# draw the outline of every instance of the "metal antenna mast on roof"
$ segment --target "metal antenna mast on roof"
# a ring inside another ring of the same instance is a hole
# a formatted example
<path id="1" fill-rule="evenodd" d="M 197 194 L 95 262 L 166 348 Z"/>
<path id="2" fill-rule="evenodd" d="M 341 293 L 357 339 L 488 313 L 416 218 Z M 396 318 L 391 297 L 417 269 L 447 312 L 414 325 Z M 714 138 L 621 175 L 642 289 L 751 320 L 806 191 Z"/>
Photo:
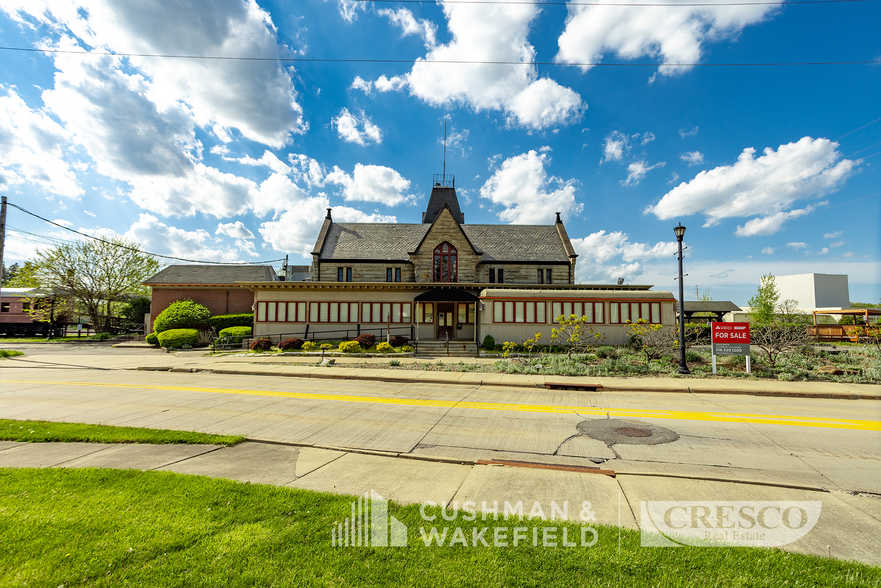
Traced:
<path id="1" fill-rule="evenodd" d="M 446 179 L 445 168 L 446 146 L 446 130 L 447 122 L 445 119 L 444 124 L 444 131 L 443 154 L 443 176 L 444 182 Z"/>

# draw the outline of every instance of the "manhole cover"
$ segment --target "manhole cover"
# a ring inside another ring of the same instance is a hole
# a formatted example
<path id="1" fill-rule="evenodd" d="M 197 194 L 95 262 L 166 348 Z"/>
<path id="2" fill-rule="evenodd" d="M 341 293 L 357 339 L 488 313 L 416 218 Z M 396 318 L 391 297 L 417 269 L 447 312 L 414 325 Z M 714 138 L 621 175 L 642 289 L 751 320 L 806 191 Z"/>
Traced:
<path id="1" fill-rule="evenodd" d="M 670 429 L 649 423 L 629 420 L 608 419 L 591 419 L 582 422 L 575 426 L 579 434 L 601 441 L 610 446 L 617 444 L 646 445 L 655 445 L 673 442 L 679 440 L 679 435 Z"/>

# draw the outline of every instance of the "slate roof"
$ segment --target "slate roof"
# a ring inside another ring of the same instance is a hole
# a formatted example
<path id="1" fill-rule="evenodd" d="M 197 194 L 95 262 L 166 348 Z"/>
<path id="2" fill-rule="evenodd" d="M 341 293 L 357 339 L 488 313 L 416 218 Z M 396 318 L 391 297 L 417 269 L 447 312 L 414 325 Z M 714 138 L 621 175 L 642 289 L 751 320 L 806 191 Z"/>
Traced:
<path id="1" fill-rule="evenodd" d="M 432 190 L 426 210 L 423 216 L 423 224 L 432 224 L 443 209 L 445 204 L 449 207 L 454 219 L 460 224 L 464 224 L 464 216 L 460 209 L 455 189 L 451 187 L 435 185 Z"/>
<path id="2" fill-rule="evenodd" d="M 277 281 L 278 277 L 275 270 L 270 266 L 226 265 L 170 265 L 142 283 L 146 285 L 234 285 L 239 281 L 257 282 L 262 281 Z"/>
<path id="3" fill-rule="evenodd" d="M 430 228 L 429 224 L 379 223 L 332 223 L 329 228 L 320 255 L 321 261 L 342 260 L 409 261 L 408 253 L 416 248 Z M 570 262 L 565 248 L 555 225 L 462 225 L 462 229 L 475 248 L 483 252 L 482 262 Z"/>

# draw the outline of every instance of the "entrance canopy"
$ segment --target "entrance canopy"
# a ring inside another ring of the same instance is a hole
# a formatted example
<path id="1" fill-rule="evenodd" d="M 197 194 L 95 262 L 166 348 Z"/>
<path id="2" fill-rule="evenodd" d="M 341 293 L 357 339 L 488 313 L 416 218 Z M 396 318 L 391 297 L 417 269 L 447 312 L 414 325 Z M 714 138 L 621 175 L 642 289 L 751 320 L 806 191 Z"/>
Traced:
<path id="1" fill-rule="evenodd" d="M 461 289 L 444 289 L 433 289 L 418 295 L 413 300 L 417 302 L 478 302 L 477 296 Z"/>

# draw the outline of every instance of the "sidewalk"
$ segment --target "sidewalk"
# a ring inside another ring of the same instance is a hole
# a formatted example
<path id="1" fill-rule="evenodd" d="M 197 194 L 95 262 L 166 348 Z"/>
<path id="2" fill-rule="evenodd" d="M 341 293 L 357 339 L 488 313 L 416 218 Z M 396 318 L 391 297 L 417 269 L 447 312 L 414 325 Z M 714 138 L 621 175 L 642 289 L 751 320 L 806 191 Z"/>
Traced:
<path id="1" fill-rule="evenodd" d="M 594 523 L 640 529 L 641 502 L 653 500 L 728 501 L 821 501 L 822 509 L 818 524 L 804 537 L 783 548 L 790 551 L 881 565 L 881 553 L 875 547 L 881 532 L 881 511 L 877 498 L 762 485 L 633 474 L 611 473 L 582 467 L 577 471 L 507 465 L 493 465 L 463 461 L 456 463 L 427 459 L 411 459 L 304 446 L 248 442 L 229 448 L 211 445 L 162 445 L 0 442 L 0 467 L 91 467 L 167 471 L 357 496 L 373 490 L 388 499 L 404 504 L 430 502 L 449 507 L 472 500 L 476 505 L 523 501 L 526 513 L 536 500 L 547 510 L 551 502 L 568 503 L 568 519 L 578 522 L 585 500 L 595 518 Z"/>

